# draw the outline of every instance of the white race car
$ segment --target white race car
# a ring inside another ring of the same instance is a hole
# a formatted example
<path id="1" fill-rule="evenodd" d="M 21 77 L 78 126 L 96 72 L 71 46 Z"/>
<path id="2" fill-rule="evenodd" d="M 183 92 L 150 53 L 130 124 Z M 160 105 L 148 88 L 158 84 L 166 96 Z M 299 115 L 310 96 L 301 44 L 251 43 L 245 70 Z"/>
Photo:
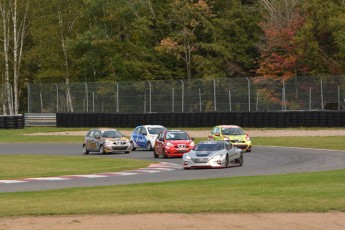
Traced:
<path id="1" fill-rule="evenodd" d="M 199 168 L 214 168 L 227 167 L 231 164 L 235 164 L 241 166 L 243 165 L 243 154 L 242 150 L 236 147 L 232 146 L 230 142 L 224 141 L 202 141 L 197 144 L 191 151 L 183 155 L 183 165 L 184 169 Z"/>
<path id="2" fill-rule="evenodd" d="M 143 125 L 135 128 L 130 137 L 131 146 L 133 151 L 137 148 L 141 148 L 146 149 L 149 151 L 153 150 L 155 143 L 156 137 L 157 139 L 158 134 L 164 130 L 168 130 L 163 126 L 159 125 Z"/>

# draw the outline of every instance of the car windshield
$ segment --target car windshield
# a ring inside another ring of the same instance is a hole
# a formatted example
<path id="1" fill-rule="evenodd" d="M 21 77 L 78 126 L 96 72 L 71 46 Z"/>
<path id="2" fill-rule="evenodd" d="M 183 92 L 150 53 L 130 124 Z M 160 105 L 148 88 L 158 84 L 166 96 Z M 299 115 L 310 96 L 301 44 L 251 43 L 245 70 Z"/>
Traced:
<path id="1" fill-rule="evenodd" d="M 161 131 L 166 130 L 164 127 L 149 127 L 148 130 L 149 134 L 159 134 Z"/>
<path id="2" fill-rule="evenodd" d="M 224 149 L 224 143 L 220 142 L 215 142 L 209 143 L 205 142 L 207 143 L 200 143 L 195 146 L 194 150 L 197 151 L 215 151 Z"/>
<path id="3" fill-rule="evenodd" d="M 113 130 L 111 131 L 102 131 L 102 137 L 107 138 L 118 138 L 122 137 L 121 133 L 118 131 Z"/>
<path id="4" fill-rule="evenodd" d="M 189 136 L 184 132 L 167 132 L 166 135 L 166 140 L 190 140 Z"/>
<path id="5" fill-rule="evenodd" d="M 222 128 L 222 134 L 225 135 L 244 135 L 244 133 L 242 129 L 240 128 Z"/>

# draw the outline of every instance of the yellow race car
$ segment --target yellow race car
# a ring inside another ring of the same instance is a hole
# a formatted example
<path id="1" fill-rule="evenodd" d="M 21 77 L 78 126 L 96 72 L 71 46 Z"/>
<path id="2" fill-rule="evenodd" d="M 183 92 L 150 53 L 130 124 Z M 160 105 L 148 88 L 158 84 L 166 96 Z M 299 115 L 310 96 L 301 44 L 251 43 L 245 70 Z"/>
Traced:
<path id="1" fill-rule="evenodd" d="M 236 125 L 219 125 L 214 127 L 208 137 L 208 140 L 224 140 L 228 141 L 234 146 L 243 150 L 247 152 L 251 152 L 252 146 L 251 140 L 248 134 L 245 133 L 242 128 Z"/>

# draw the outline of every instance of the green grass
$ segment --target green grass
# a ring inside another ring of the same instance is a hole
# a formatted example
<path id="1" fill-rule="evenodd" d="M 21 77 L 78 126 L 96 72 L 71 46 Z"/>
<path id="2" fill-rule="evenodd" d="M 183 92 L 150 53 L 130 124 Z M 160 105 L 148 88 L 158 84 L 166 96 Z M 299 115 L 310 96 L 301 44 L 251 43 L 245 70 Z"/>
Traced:
<path id="1" fill-rule="evenodd" d="M 160 212 L 183 213 L 218 212 L 246 213 L 259 212 L 310 212 L 345 211 L 345 170 L 323 172 L 264 176 L 239 177 L 184 181 L 100 187 L 63 189 L 59 190 L 9 193 L 0 193 L 0 217 L 9 216 L 34 215 L 98 214 L 109 214 L 116 213 L 123 214 Z M 230 171 L 236 169 L 226 169 Z"/>
<path id="2" fill-rule="evenodd" d="M 255 151 L 255 145 L 272 146 L 279 146 L 296 147 L 311 148 L 322 149 L 341 150 L 345 150 L 345 145 L 344 136 L 322 136 L 318 137 L 273 137 L 275 138 L 269 137 L 255 137 L 251 138 L 254 148 L 253 146 L 253 151 Z"/>
<path id="3" fill-rule="evenodd" d="M 215 212 L 249 213 L 256 212 L 312 212 L 345 211 L 345 170 L 265 176 L 238 177 L 198 180 L 111 186 L 84 188 L 76 188 L 46 191 L 4 193 L 0 193 L 0 217 L 11 216 L 35 215 L 100 214 L 108 214 L 117 213 L 121 214 L 161 212 L 184 213 Z M 0 178 L 5 179 L 42 176 L 52 176 L 115 171 L 124 170 L 119 167 L 123 166 L 127 169 L 145 167 L 149 162 L 128 160 L 126 163 L 119 159 L 91 157 L 64 157 L 27 155 L 23 156 L 13 155 L 0 156 Z M 254 145 L 287 146 L 330 149 L 345 150 L 344 137 L 331 136 L 333 137 L 256 137 L 252 139 Z M 81 137 L 61 136 L 23 136 L 24 133 L 47 132 L 53 132 L 84 129 L 44 128 L 26 128 L 22 130 L 1 130 L 0 135 L 0 142 L 82 142 Z M 196 138 L 194 142 L 199 142 L 203 138 Z"/>
<path id="4" fill-rule="evenodd" d="M 153 162 L 129 159 L 119 159 L 109 158 L 105 156 L 100 157 L 86 156 L 88 157 L 76 156 L 62 156 L 40 155 L 0 155 L 0 179 L 15 179 L 35 177 L 48 177 L 65 175 L 86 174 L 109 172 L 114 172 L 145 167 L 146 167 Z"/>
<path id="5" fill-rule="evenodd" d="M 24 129 L 8 129 L 1 130 L 0 135 L 0 143 L 5 143 L 26 142 L 35 143 L 42 142 L 40 143 L 47 142 L 53 142 L 51 143 L 57 142 L 72 143 L 77 142 L 81 143 L 83 140 L 83 136 L 64 136 L 50 135 L 34 136 L 24 135 L 27 134 L 46 132 L 48 133 L 51 132 L 76 131 L 83 131 L 87 132 L 88 128 L 67 128 L 45 127 L 29 127 Z"/>

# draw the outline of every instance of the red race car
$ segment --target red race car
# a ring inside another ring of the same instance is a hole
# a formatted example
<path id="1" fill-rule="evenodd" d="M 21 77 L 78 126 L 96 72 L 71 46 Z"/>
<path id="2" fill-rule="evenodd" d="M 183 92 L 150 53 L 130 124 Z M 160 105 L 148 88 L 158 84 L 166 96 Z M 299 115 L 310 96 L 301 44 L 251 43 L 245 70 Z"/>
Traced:
<path id="1" fill-rule="evenodd" d="M 194 148 L 194 139 L 189 136 L 186 131 L 180 130 L 166 130 L 159 133 L 158 137 L 155 141 L 155 145 L 153 153 L 154 157 L 157 158 L 161 155 L 165 158 L 170 157 L 182 157 L 184 153 L 188 152 L 192 149 Z"/>

